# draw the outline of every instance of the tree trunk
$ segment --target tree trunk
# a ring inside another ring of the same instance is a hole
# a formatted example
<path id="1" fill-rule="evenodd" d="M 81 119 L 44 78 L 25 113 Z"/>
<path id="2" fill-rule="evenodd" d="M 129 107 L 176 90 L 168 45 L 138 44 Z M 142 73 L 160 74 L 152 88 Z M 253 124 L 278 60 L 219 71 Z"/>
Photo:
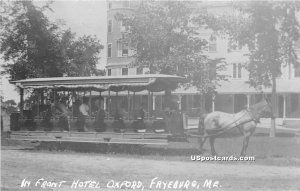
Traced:
<path id="1" fill-rule="evenodd" d="M 204 115 L 206 113 L 205 104 L 205 95 L 207 95 L 203 92 L 202 91 L 200 98 L 201 105 L 200 110 L 200 114 L 199 118 L 200 116 L 198 123 L 201 123 L 202 122 L 201 118 L 203 114 Z M 203 130 L 199 127 L 201 127 L 201 124 L 198 124 L 198 133 L 200 136 Z M 202 138 L 199 137 L 198 140 L 198 145 L 201 145 L 202 143 Z"/>
<path id="2" fill-rule="evenodd" d="M 272 109 L 273 117 L 271 119 L 270 136 L 269 134 L 270 137 L 275 137 L 276 135 L 276 123 L 277 109 L 277 105 L 276 101 L 277 103 L 276 96 L 276 78 L 274 77 L 272 77 Z"/>
<path id="3" fill-rule="evenodd" d="M 204 92 L 202 93 L 200 99 L 201 97 L 201 109 L 200 113 L 203 114 L 207 113 L 206 112 L 205 103 L 205 95 L 206 95 Z"/>

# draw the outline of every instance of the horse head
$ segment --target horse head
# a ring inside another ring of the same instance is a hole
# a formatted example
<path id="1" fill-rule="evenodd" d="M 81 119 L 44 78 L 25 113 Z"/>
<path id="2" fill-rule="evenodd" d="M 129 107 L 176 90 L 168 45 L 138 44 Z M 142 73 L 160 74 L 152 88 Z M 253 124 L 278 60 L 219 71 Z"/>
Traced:
<path id="1" fill-rule="evenodd" d="M 252 113 L 252 117 L 256 120 L 258 120 L 262 117 L 269 117 L 273 118 L 274 116 L 272 111 L 273 111 L 271 103 L 269 99 L 265 96 L 264 97 L 261 102 L 259 102 L 255 104 L 250 107 L 250 112 Z"/>

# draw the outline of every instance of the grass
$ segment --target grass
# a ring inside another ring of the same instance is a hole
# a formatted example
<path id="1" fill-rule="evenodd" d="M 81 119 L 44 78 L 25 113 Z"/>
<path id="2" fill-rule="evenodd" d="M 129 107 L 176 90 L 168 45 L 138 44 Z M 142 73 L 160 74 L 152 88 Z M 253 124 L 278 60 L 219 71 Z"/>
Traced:
<path id="1" fill-rule="evenodd" d="M 157 160 L 190 161 L 190 156 L 199 154 L 209 156 L 210 154 L 210 147 L 208 141 L 204 144 L 205 153 L 199 153 L 197 139 L 195 138 L 189 138 L 187 142 L 171 142 L 166 146 L 150 146 L 134 145 L 104 144 L 82 143 L 71 143 L 67 142 L 57 143 L 47 143 L 45 142 L 32 144 L 31 142 L 9 141 L 2 138 L 2 145 L 22 145 L 36 151 L 42 150 L 51 151 L 56 151 L 90 153 L 98 153 L 105 154 L 109 156 L 119 157 L 120 156 L 139 158 L 145 158 Z M 266 165 L 291 166 L 296 166 L 300 165 L 300 146 L 299 137 L 296 133 L 284 132 L 277 133 L 277 137 L 273 138 L 268 137 L 268 132 L 259 129 L 256 134 L 251 137 L 247 153 L 248 156 L 255 156 L 256 161 L 247 163 Z M 239 156 L 242 147 L 243 137 L 234 137 L 227 136 L 216 139 L 215 147 L 220 156 Z M 246 163 L 244 162 L 228 162 L 224 164 L 237 163 Z M 213 162 L 216 163 L 225 163 L 223 162 Z"/>

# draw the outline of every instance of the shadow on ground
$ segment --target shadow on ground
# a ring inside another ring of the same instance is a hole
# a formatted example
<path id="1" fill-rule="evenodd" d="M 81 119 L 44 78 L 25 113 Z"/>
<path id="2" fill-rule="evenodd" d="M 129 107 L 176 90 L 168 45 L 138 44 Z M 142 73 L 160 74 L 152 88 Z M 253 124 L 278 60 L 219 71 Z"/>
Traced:
<path id="1" fill-rule="evenodd" d="M 10 147 L 5 149 L 33 150 L 63 151 L 71 151 L 85 153 L 123 154 L 147 156 L 151 155 L 156 156 L 179 156 L 179 157 L 203 154 L 198 151 L 198 142 L 197 138 L 188 138 L 186 142 L 171 142 L 167 145 L 139 145 L 103 143 L 88 143 L 54 142 L 42 142 L 16 141 L 10 140 L 3 136 L 1 141 L 2 145 Z M 292 132 L 279 132 L 276 134 L 276 138 L 270 138 L 268 132 L 258 131 L 255 135 L 251 137 L 247 154 L 250 156 L 256 156 L 257 159 L 262 159 L 270 157 L 281 158 L 287 158 L 285 159 L 293 158 L 300 159 L 299 142 L 299 134 Z M 243 137 L 239 136 L 240 137 L 233 136 L 229 134 L 226 134 L 217 139 L 215 144 L 217 152 L 222 156 L 239 155 L 242 147 Z M 208 140 L 204 146 L 206 156 L 210 154 L 210 148 Z"/>

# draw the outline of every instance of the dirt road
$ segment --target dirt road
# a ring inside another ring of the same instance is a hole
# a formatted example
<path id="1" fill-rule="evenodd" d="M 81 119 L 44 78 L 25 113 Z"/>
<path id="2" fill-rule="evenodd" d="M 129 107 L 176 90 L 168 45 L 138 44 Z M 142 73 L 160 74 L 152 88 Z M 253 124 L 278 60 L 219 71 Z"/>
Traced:
<path id="1" fill-rule="evenodd" d="M 122 183 L 121 181 L 129 181 L 122 184 L 122 189 L 129 185 L 128 190 L 300 190 L 300 168 L 296 166 L 286 167 L 257 165 L 252 163 L 223 164 L 206 162 L 158 160 L 146 158 L 142 156 L 127 155 L 95 154 L 68 152 L 58 152 L 27 150 L 16 149 L 13 147 L 2 146 L 1 160 L 2 170 L 1 175 L 2 181 L 1 190 L 118 190 Z M 22 180 L 31 181 L 28 187 L 21 187 Z M 186 188 L 184 184 L 190 181 L 190 183 Z M 142 187 L 133 186 L 141 183 Z M 216 187 L 209 189 L 214 183 Z M 84 182 L 85 181 L 96 181 L 94 182 Z M 178 186 L 182 183 L 181 187 Z"/>

